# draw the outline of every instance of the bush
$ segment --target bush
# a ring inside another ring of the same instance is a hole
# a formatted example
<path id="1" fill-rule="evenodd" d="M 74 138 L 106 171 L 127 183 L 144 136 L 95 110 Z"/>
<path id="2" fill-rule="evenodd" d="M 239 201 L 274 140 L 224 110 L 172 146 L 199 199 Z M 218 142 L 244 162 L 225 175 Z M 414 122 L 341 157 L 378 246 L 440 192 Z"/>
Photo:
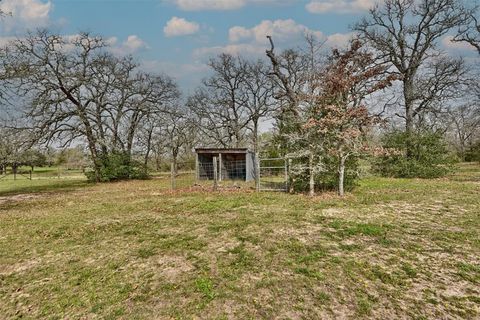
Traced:
<path id="1" fill-rule="evenodd" d="M 103 157 L 102 162 L 100 170 L 100 182 L 107 182 L 123 180 L 142 179 L 148 179 L 148 174 L 143 165 L 136 161 L 132 160 L 130 156 L 122 153 L 114 153 Z M 95 171 L 89 171 L 85 173 L 89 181 L 95 181 Z"/>
<path id="2" fill-rule="evenodd" d="M 339 166 L 339 161 L 334 157 L 323 157 L 323 170 L 315 175 L 315 187 L 316 191 L 331 191 L 338 190 L 339 178 L 338 170 Z M 308 168 L 308 159 L 297 159 L 293 161 L 293 166 L 304 168 L 301 170 L 291 170 L 291 177 L 293 180 L 293 187 L 296 192 L 305 192 L 309 190 L 309 182 L 310 178 Z M 352 156 L 346 163 L 346 167 L 344 185 L 345 191 L 351 191 L 357 185 L 357 181 L 359 177 L 359 169 L 358 160 Z"/>
<path id="3" fill-rule="evenodd" d="M 480 162 L 480 142 L 477 142 L 477 143 L 470 147 L 467 151 L 465 155 L 465 161 L 470 162 Z"/>
<path id="4" fill-rule="evenodd" d="M 381 157 L 374 163 L 373 169 L 382 176 L 404 178 L 436 178 L 444 176 L 451 171 L 452 165 L 456 162 L 456 158 L 449 152 L 447 145 L 442 135 L 426 131 L 419 132 L 413 135 L 409 135 L 404 132 L 395 131 L 385 135 L 382 140 L 384 149 L 394 149 L 401 152 Z M 411 146 L 411 152 L 407 157 L 407 145 Z"/>

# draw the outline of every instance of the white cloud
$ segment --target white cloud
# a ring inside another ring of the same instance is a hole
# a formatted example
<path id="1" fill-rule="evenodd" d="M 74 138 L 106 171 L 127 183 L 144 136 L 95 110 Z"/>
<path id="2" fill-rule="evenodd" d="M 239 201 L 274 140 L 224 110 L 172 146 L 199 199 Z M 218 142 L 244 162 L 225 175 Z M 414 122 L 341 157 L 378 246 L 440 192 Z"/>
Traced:
<path id="1" fill-rule="evenodd" d="M 150 48 L 146 42 L 136 35 L 129 35 L 126 40 L 119 44 L 119 39 L 115 37 L 104 38 L 105 43 L 108 45 L 108 50 L 115 55 L 120 56 L 126 55 L 133 54 L 142 50 Z M 62 36 L 65 41 L 65 43 L 60 47 L 57 48 L 61 50 L 67 52 L 75 49 L 74 42 L 81 37 L 79 34 L 71 34 L 67 35 Z M 4 47 L 9 43 L 16 40 L 25 40 L 25 38 L 23 37 L 4 36 L 0 38 L 0 47 Z"/>
<path id="2" fill-rule="evenodd" d="M 53 8 L 52 1 L 32 0 L 4 0 L 0 2 L 0 10 L 12 15 L 3 18 L 1 25 L 4 32 L 10 32 L 18 29 L 22 31 L 31 28 L 48 26 L 49 20 L 49 16 Z"/>
<path id="3" fill-rule="evenodd" d="M 287 5 L 293 3 L 301 1 L 299 0 L 172 0 L 179 9 L 187 11 L 215 10 L 221 11 L 232 10 L 236 10 L 241 8 L 249 4 L 264 5 Z"/>
<path id="4" fill-rule="evenodd" d="M 172 17 L 172 19 L 168 21 L 166 25 L 163 30 L 164 30 L 164 34 L 168 37 L 172 37 L 190 35 L 197 33 L 200 29 L 199 23 L 187 21 L 185 18 Z"/>
<path id="5" fill-rule="evenodd" d="M 233 10 L 238 9 L 242 7 L 246 4 L 246 0 L 174 0 L 175 4 L 182 10 L 190 11 L 209 10 Z"/>
<path id="6" fill-rule="evenodd" d="M 305 26 L 297 23 L 291 19 L 287 19 L 285 20 L 277 20 L 273 21 L 269 20 L 265 20 L 256 26 L 249 29 L 244 27 L 237 26 L 230 29 L 229 32 L 229 40 L 232 42 L 239 42 L 243 40 L 253 40 L 254 42 L 263 44 L 267 43 L 266 35 L 271 35 L 276 41 L 283 42 L 301 38 L 308 33 L 312 34 L 319 38 L 323 36 L 323 32 L 312 30 Z"/>
<path id="7" fill-rule="evenodd" d="M 341 33 L 337 33 L 335 34 L 329 35 L 326 40 L 325 45 L 326 47 L 335 48 L 339 48 L 339 49 L 347 47 L 347 46 L 349 42 L 353 37 L 353 33 L 344 33 L 346 34 Z"/>
<path id="8" fill-rule="evenodd" d="M 129 35 L 126 40 L 121 43 L 122 44 L 117 45 L 118 41 L 118 38 L 112 37 L 105 40 L 111 46 L 110 49 L 111 52 L 117 55 L 126 55 L 133 54 L 140 51 L 146 49 L 150 49 L 146 42 L 136 35 Z"/>
<path id="9" fill-rule="evenodd" d="M 226 53 L 234 55 L 238 55 L 241 54 L 245 56 L 256 56 L 263 55 L 265 52 L 266 46 L 262 46 L 257 44 L 229 44 L 225 46 L 206 47 L 200 48 L 195 49 L 193 53 L 194 58 L 198 59 L 202 59 L 206 57 L 216 55 L 222 53 Z"/>
<path id="10" fill-rule="evenodd" d="M 311 13 L 316 13 L 318 14 L 331 12 L 340 13 L 355 13 L 361 11 L 365 11 L 373 7 L 379 0 L 313 0 L 306 5 L 306 9 Z"/>
<path id="11" fill-rule="evenodd" d="M 122 45 L 127 49 L 132 52 L 134 52 L 144 48 L 148 48 L 148 45 L 140 38 L 136 35 L 129 35 L 126 41 L 124 41 Z"/>
<path id="12" fill-rule="evenodd" d="M 269 35 L 273 37 L 277 45 L 284 46 L 293 47 L 302 43 L 306 34 L 311 34 L 320 39 L 326 39 L 321 31 L 313 30 L 301 24 L 296 23 L 293 19 L 287 19 L 285 20 L 264 20 L 254 27 L 248 28 L 241 26 L 234 26 L 229 31 L 229 43 L 224 46 L 208 47 L 199 48 L 193 51 L 194 58 L 202 58 L 221 53 L 239 54 L 257 57 L 265 55 L 265 50 L 270 47 L 266 36 Z"/>
<path id="13" fill-rule="evenodd" d="M 238 42 L 244 39 L 248 39 L 252 34 L 251 30 L 244 27 L 239 26 L 235 26 L 235 27 L 230 28 L 229 33 L 229 40 L 232 42 Z"/>
<path id="14" fill-rule="evenodd" d="M 452 50 L 456 51 L 460 50 L 461 51 L 476 51 L 476 49 L 471 45 L 465 42 L 454 42 L 453 40 L 454 36 L 447 36 L 443 38 L 441 42 L 444 48 L 448 50 Z"/>
<path id="15" fill-rule="evenodd" d="M 264 20 L 257 25 L 250 28 L 239 26 L 232 27 L 229 31 L 229 43 L 223 46 L 205 47 L 195 49 L 192 56 L 197 59 L 204 59 L 209 56 L 215 55 L 221 53 L 229 53 L 235 55 L 239 54 L 256 57 L 265 56 L 265 51 L 270 46 L 266 36 L 271 35 L 280 51 L 284 48 L 291 48 L 304 45 L 305 34 L 313 35 L 319 41 L 324 41 L 326 51 L 330 48 L 345 48 L 353 35 L 352 33 L 338 33 L 327 36 L 321 31 L 311 29 L 304 25 L 298 23 L 291 19 L 284 20 Z"/>

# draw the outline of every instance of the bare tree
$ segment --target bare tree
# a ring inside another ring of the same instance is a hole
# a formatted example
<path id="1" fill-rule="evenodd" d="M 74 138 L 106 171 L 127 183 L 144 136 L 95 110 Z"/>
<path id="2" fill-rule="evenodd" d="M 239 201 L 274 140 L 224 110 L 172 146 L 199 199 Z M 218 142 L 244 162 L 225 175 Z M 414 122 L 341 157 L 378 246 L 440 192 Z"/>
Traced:
<path id="1" fill-rule="evenodd" d="M 274 96 L 280 106 L 280 110 L 275 115 L 277 121 L 278 139 L 285 155 L 290 158 L 297 159 L 308 158 L 308 163 L 306 168 L 302 161 L 291 167 L 291 185 L 294 185 L 295 176 L 301 175 L 306 170 L 308 170 L 310 195 L 315 195 L 315 175 L 323 170 L 322 158 L 324 150 L 322 136 L 315 130 L 308 130 L 305 125 L 310 117 L 309 111 L 315 102 L 315 98 L 319 93 L 321 81 L 322 60 L 318 59 L 320 44 L 316 43 L 312 37 L 307 37 L 307 50 L 303 51 L 289 49 L 277 55 L 272 37 L 267 36 L 270 42 L 270 48 L 266 52 L 272 66 L 271 76 L 274 82 L 275 88 Z"/>
<path id="2" fill-rule="evenodd" d="M 27 132 L 25 132 L 13 129 L 6 129 L 4 128 L 0 130 L 0 174 L 6 173 L 7 167 L 11 167 L 13 173 L 17 173 L 18 168 L 22 165 L 29 165 L 30 161 L 28 152 L 32 150 L 31 148 L 33 143 L 31 137 L 29 137 Z"/>
<path id="3" fill-rule="evenodd" d="M 271 36 L 267 36 L 271 45 L 270 49 L 266 50 L 266 54 L 270 61 L 272 66 L 271 75 L 275 85 L 275 98 L 281 102 L 281 110 L 278 116 L 281 121 L 289 122 L 288 119 L 293 119 L 300 114 L 301 102 L 301 95 L 308 77 L 306 74 L 309 66 L 308 61 L 302 53 L 292 49 L 285 50 L 279 56 L 275 52 L 275 47 L 274 42 Z"/>
<path id="4" fill-rule="evenodd" d="M 450 121 L 452 134 L 455 142 L 454 143 L 461 160 L 465 160 L 465 157 L 467 149 L 480 139 L 480 105 L 473 103 L 467 103 L 448 111 L 448 118 Z"/>
<path id="5" fill-rule="evenodd" d="M 467 23 L 468 19 L 467 12 L 458 0 L 386 0 L 383 5 L 378 5 L 371 9 L 369 17 L 365 18 L 354 27 L 362 39 L 378 52 L 380 61 L 388 65 L 390 72 L 398 74 L 402 84 L 403 98 L 403 114 L 397 114 L 404 119 L 406 131 L 412 134 L 416 118 L 421 114 L 429 111 L 431 107 L 444 97 L 449 88 L 458 83 L 459 73 L 462 69 L 462 62 L 450 58 L 443 54 L 436 48 L 438 41 L 450 31 Z"/>
<path id="6" fill-rule="evenodd" d="M 213 72 L 211 77 L 204 79 L 202 86 L 189 101 L 189 105 L 191 109 L 197 116 L 200 127 L 204 134 L 208 135 L 212 138 L 219 144 L 227 147 L 238 147 L 245 143 L 245 129 L 248 123 L 248 119 L 241 91 L 241 87 L 244 83 L 245 79 L 245 61 L 237 57 L 227 54 L 222 54 L 217 57 L 210 60 L 208 64 Z"/>
<path id="7" fill-rule="evenodd" d="M 106 46 L 103 39 L 84 34 L 72 41 L 68 41 L 60 36 L 50 34 L 46 31 L 40 31 L 36 34 L 30 34 L 26 39 L 13 41 L 6 49 L 4 65 L 5 75 L 10 81 L 10 86 L 21 95 L 33 97 L 31 107 L 25 110 L 25 116 L 32 121 L 32 129 L 38 137 L 48 141 L 56 137 L 70 141 L 80 137 L 85 137 L 89 148 L 96 172 L 100 169 L 100 155 L 97 147 L 98 143 L 95 134 L 95 120 L 90 115 L 92 99 L 84 94 L 86 85 L 92 76 L 91 67 L 95 53 Z"/>
<path id="8" fill-rule="evenodd" d="M 271 117 L 276 107 L 276 102 L 273 98 L 273 85 L 269 73 L 270 69 L 260 60 L 253 62 L 247 62 L 245 66 L 245 81 L 242 87 L 241 93 L 243 96 L 243 101 L 245 105 L 248 121 L 247 130 L 249 130 L 251 134 L 251 140 L 253 147 L 253 151 L 258 154 L 259 150 L 259 138 L 261 121 L 265 120 Z"/>
<path id="9" fill-rule="evenodd" d="M 202 138 L 202 140 L 198 142 L 203 145 L 214 145 L 226 148 L 235 146 L 234 139 L 231 128 L 233 125 L 229 121 L 233 122 L 228 111 L 225 107 L 216 103 L 213 94 L 209 89 L 201 87 L 196 89 L 195 93 L 188 98 L 187 105 L 195 119 L 194 123 Z"/>
<path id="10" fill-rule="evenodd" d="M 454 41 L 459 42 L 465 42 L 469 44 L 475 48 L 480 55 L 480 23 L 479 18 L 475 15 L 478 14 L 478 8 L 477 7 L 476 10 L 472 10 L 470 14 L 470 23 L 464 27 L 460 28 L 457 34 L 454 38 Z"/>
<path id="11" fill-rule="evenodd" d="M 136 64 L 129 58 L 117 58 L 108 53 L 106 42 L 100 37 L 84 33 L 76 37 L 68 38 L 45 31 L 41 31 L 11 42 L 3 52 L 4 59 L 2 76 L 6 79 L 7 86 L 19 96 L 25 97 L 28 102 L 22 109 L 23 128 L 28 129 L 36 135 L 37 141 L 47 143 L 53 140 L 61 141 L 65 146 L 78 139 L 86 142 L 94 168 L 96 181 L 100 180 L 100 170 L 108 154 L 120 148 L 127 156 L 131 156 L 132 149 L 139 126 L 142 120 L 152 114 L 160 112 L 166 103 L 177 98 L 179 94 L 178 89 L 171 79 L 165 76 L 154 76 L 138 73 Z"/>
<path id="12" fill-rule="evenodd" d="M 195 140 L 196 133 L 194 129 L 195 127 L 188 115 L 188 112 L 179 107 L 178 107 L 163 116 L 163 124 L 159 132 L 165 148 L 168 152 L 171 158 L 175 168 L 177 168 L 177 163 L 182 152 L 189 151 L 188 147 L 192 145 Z"/>
<path id="13" fill-rule="evenodd" d="M 204 80 L 202 85 L 189 100 L 188 105 L 190 109 L 196 117 L 199 130 L 208 138 L 215 143 L 224 147 L 234 147 L 245 146 L 250 143 L 247 138 L 247 133 L 251 133 L 251 142 L 254 150 L 258 151 L 258 144 L 259 128 L 262 120 L 270 116 L 274 107 L 273 94 L 273 85 L 266 66 L 262 61 L 249 61 L 241 57 L 237 57 L 227 54 L 222 54 L 210 60 L 209 65 L 213 72 L 212 76 Z"/>

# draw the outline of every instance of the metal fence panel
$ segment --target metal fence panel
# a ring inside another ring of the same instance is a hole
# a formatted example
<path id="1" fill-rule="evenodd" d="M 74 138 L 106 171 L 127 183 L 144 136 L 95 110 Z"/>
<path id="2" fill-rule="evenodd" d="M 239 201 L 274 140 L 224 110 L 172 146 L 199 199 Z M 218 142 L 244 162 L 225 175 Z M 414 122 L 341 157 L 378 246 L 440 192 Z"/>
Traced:
<path id="1" fill-rule="evenodd" d="M 255 185 L 255 181 L 245 181 L 247 176 L 246 172 L 247 165 L 245 160 L 223 160 L 221 166 L 219 158 L 214 157 L 212 162 L 207 162 L 195 163 L 194 161 L 188 162 L 178 162 L 171 165 L 171 189 L 176 190 L 190 188 L 210 188 L 215 190 L 220 189 L 254 189 Z"/>
<path id="2" fill-rule="evenodd" d="M 259 159 L 259 182 L 258 187 L 259 191 L 271 191 L 288 192 L 288 164 L 286 159 L 282 158 L 271 158 L 267 159 Z"/>
<path id="3" fill-rule="evenodd" d="M 65 168 L 54 168 L 45 170 L 45 168 L 35 168 L 33 171 L 31 170 L 20 169 L 15 172 L 15 171 L 9 168 L 5 171 L 0 171 L 0 181 L 28 180 L 39 180 L 62 179 L 79 179 L 77 180 L 87 179 L 84 173 L 81 169 L 69 170 Z"/>

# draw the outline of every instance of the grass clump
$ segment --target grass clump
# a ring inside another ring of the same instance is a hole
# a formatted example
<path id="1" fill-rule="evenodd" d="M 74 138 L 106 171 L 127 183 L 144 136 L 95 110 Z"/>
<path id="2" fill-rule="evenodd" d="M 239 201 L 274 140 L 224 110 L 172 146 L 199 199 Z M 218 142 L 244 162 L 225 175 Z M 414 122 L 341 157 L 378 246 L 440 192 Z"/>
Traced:
<path id="1" fill-rule="evenodd" d="M 204 299 L 209 302 L 214 299 L 216 295 L 214 290 L 214 286 L 212 280 L 208 278 L 204 277 L 202 277 L 195 280 L 195 286 L 197 291 L 203 295 Z"/>

